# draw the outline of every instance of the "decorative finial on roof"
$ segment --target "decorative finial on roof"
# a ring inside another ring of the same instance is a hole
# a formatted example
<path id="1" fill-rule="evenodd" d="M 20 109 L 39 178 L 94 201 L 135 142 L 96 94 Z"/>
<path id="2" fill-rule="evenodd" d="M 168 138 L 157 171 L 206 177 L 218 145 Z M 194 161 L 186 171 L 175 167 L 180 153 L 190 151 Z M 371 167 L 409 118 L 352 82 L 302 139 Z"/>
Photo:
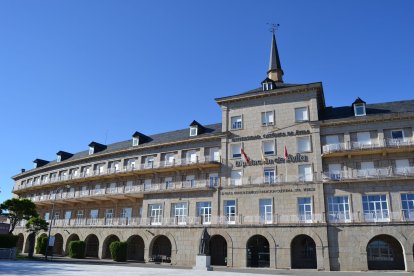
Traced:
<path id="1" fill-rule="evenodd" d="M 278 31 L 279 24 L 271 24 L 267 23 L 271 26 L 270 27 L 269 31 L 272 32 L 272 41 L 270 55 L 269 68 L 267 74 L 268 72 L 268 78 L 276 82 L 283 82 L 283 77 L 284 73 L 282 69 L 279 55 L 276 40 L 275 33 L 277 29 Z"/>

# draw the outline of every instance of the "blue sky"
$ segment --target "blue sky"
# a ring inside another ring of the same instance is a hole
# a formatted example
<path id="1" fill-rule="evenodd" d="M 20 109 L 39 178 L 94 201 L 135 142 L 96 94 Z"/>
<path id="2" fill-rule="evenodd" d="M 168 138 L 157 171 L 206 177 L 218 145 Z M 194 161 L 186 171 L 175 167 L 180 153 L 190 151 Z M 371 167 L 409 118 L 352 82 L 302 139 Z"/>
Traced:
<path id="1" fill-rule="evenodd" d="M 271 39 L 266 22 L 275 22 L 281 25 L 277 35 L 278 45 L 286 83 L 323 82 L 327 105 L 339 106 L 350 105 L 358 95 L 368 103 L 413 99 L 412 78 L 414 71 L 414 15 L 414 1 L 179 1 L 28 1 L 2 0 L 0 4 L 0 114 L 1 122 L 0 149 L 0 203 L 11 196 L 12 178 L 21 168 L 32 169 L 32 161 L 37 158 L 52 160 L 59 150 L 74 152 L 85 150 L 92 140 L 109 143 L 129 139 L 135 131 L 150 134 L 185 128 L 195 119 L 204 124 L 220 122 L 220 111 L 213 98 L 245 91 L 257 87 L 266 76 Z"/>

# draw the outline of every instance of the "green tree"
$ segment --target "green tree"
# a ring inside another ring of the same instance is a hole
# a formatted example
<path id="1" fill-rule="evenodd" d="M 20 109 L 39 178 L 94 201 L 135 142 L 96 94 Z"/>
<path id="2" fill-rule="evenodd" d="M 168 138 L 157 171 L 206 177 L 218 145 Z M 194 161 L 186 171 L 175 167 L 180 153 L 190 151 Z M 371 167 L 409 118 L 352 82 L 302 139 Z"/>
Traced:
<path id="1" fill-rule="evenodd" d="M 32 217 L 38 216 L 38 213 L 36 211 L 36 205 L 32 201 L 28 199 L 13 198 L 5 201 L 0 206 L 1 213 L 5 214 L 8 218 L 10 222 L 9 234 L 12 234 L 16 226 L 20 221 L 24 220 L 28 220 Z"/>
<path id="2" fill-rule="evenodd" d="M 30 233 L 28 237 L 29 243 L 29 257 L 33 257 L 34 250 L 35 246 L 35 236 L 41 231 L 47 231 L 49 223 L 47 222 L 43 219 L 37 216 L 29 219 L 29 220 L 26 224 L 26 231 Z"/>

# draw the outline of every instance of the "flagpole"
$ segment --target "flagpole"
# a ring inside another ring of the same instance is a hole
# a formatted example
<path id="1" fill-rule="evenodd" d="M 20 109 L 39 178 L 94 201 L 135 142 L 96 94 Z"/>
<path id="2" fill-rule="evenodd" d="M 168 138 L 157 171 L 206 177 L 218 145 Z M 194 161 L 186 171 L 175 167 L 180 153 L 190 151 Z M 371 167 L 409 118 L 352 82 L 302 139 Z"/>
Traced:
<path id="1" fill-rule="evenodd" d="M 287 182 L 287 161 L 286 163 L 287 159 L 285 159 L 285 182 Z"/>

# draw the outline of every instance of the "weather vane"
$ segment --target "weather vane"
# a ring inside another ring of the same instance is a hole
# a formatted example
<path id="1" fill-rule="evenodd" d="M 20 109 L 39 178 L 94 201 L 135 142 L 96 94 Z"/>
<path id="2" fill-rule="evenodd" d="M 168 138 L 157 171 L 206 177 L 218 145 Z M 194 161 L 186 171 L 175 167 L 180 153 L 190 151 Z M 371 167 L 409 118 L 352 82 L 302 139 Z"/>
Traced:
<path id="1" fill-rule="evenodd" d="M 277 31 L 280 25 L 281 24 L 270 23 L 268 23 L 266 24 L 270 26 L 269 31 L 273 33 L 274 35 L 276 30 Z"/>

